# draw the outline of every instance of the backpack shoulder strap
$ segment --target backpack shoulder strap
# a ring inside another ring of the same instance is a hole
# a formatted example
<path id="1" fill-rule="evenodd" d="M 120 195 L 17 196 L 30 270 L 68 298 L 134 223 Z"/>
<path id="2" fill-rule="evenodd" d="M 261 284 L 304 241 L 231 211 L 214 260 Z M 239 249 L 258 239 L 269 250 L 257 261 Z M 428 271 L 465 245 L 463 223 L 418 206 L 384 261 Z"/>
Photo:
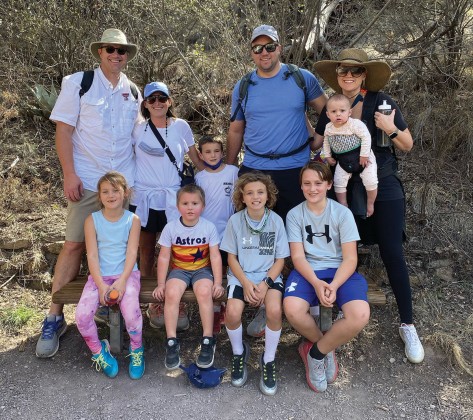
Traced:
<path id="1" fill-rule="evenodd" d="M 308 96 L 306 83 L 302 73 L 300 69 L 297 65 L 288 63 L 290 64 L 286 64 L 286 65 L 288 69 L 285 73 L 285 79 L 286 79 L 290 76 L 294 77 L 294 79 L 298 87 L 303 90 L 306 106 L 307 109 Z"/>
<path id="2" fill-rule="evenodd" d="M 136 101 L 138 98 L 138 89 L 135 83 L 129 81 L 130 87 L 131 92 L 133 96 L 135 99 Z"/>
<path id="3" fill-rule="evenodd" d="M 239 92 L 238 103 L 236 108 L 233 114 L 230 119 L 230 122 L 236 121 L 235 120 L 238 113 L 242 107 L 242 103 L 245 98 L 247 98 L 247 94 L 249 85 L 252 84 L 256 84 L 255 82 L 251 80 L 251 77 L 253 73 L 253 71 L 248 73 L 240 79 Z"/>
<path id="4" fill-rule="evenodd" d="M 82 97 L 90 88 L 93 82 L 94 76 L 94 70 L 86 70 L 88 71 L 84 71 L 83 77 L 81 83 L 81 88 L 79 92 L 79 97 Z"/>

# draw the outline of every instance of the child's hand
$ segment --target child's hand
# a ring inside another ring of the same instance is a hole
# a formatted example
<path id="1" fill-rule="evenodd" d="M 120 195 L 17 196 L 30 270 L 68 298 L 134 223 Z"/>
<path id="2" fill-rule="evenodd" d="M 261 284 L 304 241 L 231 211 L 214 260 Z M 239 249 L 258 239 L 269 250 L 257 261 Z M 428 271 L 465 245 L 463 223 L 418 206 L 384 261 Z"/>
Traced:
<path id="1" fill-rule="evenodd" d="M 259 306 L 263 304 L 266 296 L 267 292 L 269 289 L 265 282 L 261 281 L 263 282 L 259 283 L 257 287 L 256 286 L 257 292 L 256 292 L 258 299 L 259 297 Z"/>
<path id="2" fill-rule="evenodd" d="M 333 307 L 333 301 L 335 300 L 332 295 L 334 292 L 333 290 L 334 288 L 324 281 L 320 280 L 318 280 L 315 286 L 315 290 L 320 304 L 323 306 L 329 307 Z"/>
<path id="3" fill-rule="evenodd" d="M 154 298 L 161 302 L 164 301 L 165 293 L 165 284 L 160 284 L 153 290 L 152 295 Z"/>
<path id="4" fill-rule="evenodd" d="M 105 296 L 111 287 L 104 283 L 103 282 L 102 286 L 98 287 L 99 297 L 100 303 L 102 306 L 106 306 L 105 297 Z"/>
<path id="5" fill-rule="evenodd" d="M 364 157 L 360 156 L 360 158 L 359 162 L 360 166 L 365 167 L 368 165 L 369 165 L 368 157 Z"/>
<path id="6" fill-rule="evenodd" d="M 126 289 L 126 279 L 122 279 L 118 278 L 110 287 L 110 289 L 114 289 L 118 291 L 119 292 L 119 296 L 118 301 L 119 303 L 122 299 Z"/>
<path id="7" fill-rule="evenodd" d="M 259 302 L 259 299 L 257 295 L 257 290 L 258 290 L 254 283 L 250 281 L 243 283 L 244 300 L 247 302 L 252 306 L 258 306 Z"/>
<path id="8" fill-rule="evenodd" d="M 212 289 L 212 295 L 214 299 L 217 299 L 223 296 L 225 292 L 225 290 L 221 284 L 215 284 L 214 282 Z"/>
<path id="9" fill-rule="evenodd" d="M 333 157 L 327 157 L 326 160 L 329 165 L 334 166 L 338 163 L 337 162 Z"/>

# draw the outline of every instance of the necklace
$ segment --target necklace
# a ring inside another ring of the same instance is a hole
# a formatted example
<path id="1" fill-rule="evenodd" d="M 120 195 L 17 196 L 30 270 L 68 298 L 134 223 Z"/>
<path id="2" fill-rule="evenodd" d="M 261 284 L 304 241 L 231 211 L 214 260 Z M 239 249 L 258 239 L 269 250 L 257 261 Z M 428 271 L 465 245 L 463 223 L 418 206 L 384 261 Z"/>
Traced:
<path id="1" fill-rule="evenodd" d="M 261 233 L 264 229 L 266 225 L 269 218 L 270 211 L 269 209 L 265 207 L 264 212 L 263 219 L 259 222 L 257 227 L 255 228 L 252 227 L 251 220 L 248 214 L 248 210 L 246 207 L 244 213 L 245 221 L 247 225 L 248 228 L 253 235 L 257 235 Z"/>
<path id="2" fill-rule="evenodd" d="M 352 99 L 359 95 L 360 93 L 361 92 L 357 92 L 355 95 L 351 96 L 347 96 L 348 99 Z"/>
<path id="3" fill-rule="evenodd" d="M 168 117 L 166 117 L 165 124 L 165 138 L 167 141 L 168 125 Z M 145 130 L 144 131 L 146 132 L 149 125 L 149 123 L 150 119 L 149 118 L 146 124 Z M 156 125 L 154 126 L 157 128 L 159 128 Z"/>

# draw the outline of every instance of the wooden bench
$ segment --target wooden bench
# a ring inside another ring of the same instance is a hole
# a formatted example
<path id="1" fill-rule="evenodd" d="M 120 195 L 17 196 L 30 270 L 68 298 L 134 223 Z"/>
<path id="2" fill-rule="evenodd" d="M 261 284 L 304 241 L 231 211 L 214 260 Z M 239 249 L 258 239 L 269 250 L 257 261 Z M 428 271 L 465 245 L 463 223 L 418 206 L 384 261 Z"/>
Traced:
<path id="1" fill-rule="evenodd" d="M 87 276 L 80 276 L 53 294 L 52 299 L 53 303 L 60 304 L 77 304 L 81 296 L 84 287 L 87 280 Z M 123 320 L 119 310 L 111 308 L 109 319 L 110 337 L 110 344 L 111 348 L 114 353 L 120 353 L 123 347 Z M 141 288 L 139 296 L 140 303 L 146 304 L 159 302 L 151 295 L 156 285 L 156 277 L 141 277 Z M 386 297 L 382 291 L 372 282 L 368 282 L 368 300 L 371 305 L 384 305 L 386 302 Z M 322 331 L 328 330 L 332 323 L 332 308 L 321 307 L 319 322 Z M 195 296 L 192 290 L 188 289 L 183 294 L 182 301 L 189 303 L 196 302 Z M 218 301 L 226 301 L 226 295 L 225 295 Z"/>

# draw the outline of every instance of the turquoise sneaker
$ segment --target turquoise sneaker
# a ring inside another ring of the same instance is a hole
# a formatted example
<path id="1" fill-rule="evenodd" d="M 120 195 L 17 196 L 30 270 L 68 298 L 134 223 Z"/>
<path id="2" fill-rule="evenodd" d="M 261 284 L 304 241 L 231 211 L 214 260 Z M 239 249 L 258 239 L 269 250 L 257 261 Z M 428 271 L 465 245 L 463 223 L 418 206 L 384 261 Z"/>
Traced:
<path id="1" fill-rule="evenodd" d="M 127 357 L 130 357 L 129 371 L 129 375 L 131 379 L 141 379 L 144 373 L 145 369 L 144 350 L 144 345 L 135 350 L 131 350 L 130 346 L 130 352 Z"/>
<path id="2" fill-rule="evenodd" d="M 103 371 L 105 375 L 109 377 L 109 378 L 113 378 L 117 376 L 118 372 L 118 365 L 117 361 L 110 353 L 110 348 L 108 340 L 104 339 L 105 340 L 101 340 L 102 349 L 100 353 L 92 356 L 92 360 L 94 363 L 97 371 Z"/>

